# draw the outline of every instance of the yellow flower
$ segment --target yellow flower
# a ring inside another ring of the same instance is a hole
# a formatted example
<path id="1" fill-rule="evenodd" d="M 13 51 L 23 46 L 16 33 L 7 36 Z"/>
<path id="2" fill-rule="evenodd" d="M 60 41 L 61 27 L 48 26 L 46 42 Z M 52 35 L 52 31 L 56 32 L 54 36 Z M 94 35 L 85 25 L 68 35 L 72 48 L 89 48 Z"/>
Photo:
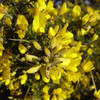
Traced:
<path id="1" fill-rule="evenodd" d="M 90 17 L 89 22 L 95 23 L 97 20 L 96 15 L 94 14 L 91 16 Z"/>
<path id="2" fill-rule="evenodd" d="M 19 44 L 18 48 L 21 54 L 25 54 L 26 50 L 27 51 L 26 47 L 21 44 Z"/>
<path id="3" fill-rule="evenodd" d="M 87 51 L 88 54 L 91 55 L 93 51 L 93 49 L 89 48 Z"/>
<path id="4" fill-rule="evenodd" d="M 27 74 L 22 74 L 24 75 L 19 76 L 18 80 L 19 78 L 21 81 L 21 83 L 22 85 L 26 83 L 27 79 Z"/>
<path id="5" fill-rule="evenodd" d="M 39 5 L 38 2 L 35 3 L 35 6 L 34 9 L 32 9 L 32 10 L 31 9 L 28 9 L 29 12 L 30 12 L 30 10 L 31 10 L 31 14 L 35 15 L 39 13 Z M 33 11 L 34 10 L 34 11 Z"/>
<path id="6" fill-rule="evenodd" d="M 94 90 L 95 88 L 94 84 L 93 86 L 92 84 L 90 87 L 90 90 Z"/>
<path id="7" fill-rule="evenodd" d="M 56 25 L 54 29 L 55 33 L 57 34 L 57 33 L 59 29 L 59 25 Z"/>
<path id="8" fill-rule="evenodd" d="M 87 72 L 88 72 L 94 69 L 93 64 L 91 61 L 87 61 L 89 62 L 86 62 L 83 66 L 84 71 Z"/>
<path id="9" fill-rule="evenodd" d="M 5 81 L 5 85 L 8 85 L 10 83 L 10 79 L 8 79 Z"/>
<path id="10" fill-rule="evenodd" d="M 93 41 L 97 40 L 99 36 L 96 34 L 94 34 L 92 39 Z"/>
<path id="11" fill-rule="evenodd" d="M 67 38 L 65 39 L 72 38 L 74 36 L 73 33 L 70 32 L 66 32 L 64 36 L 62 37 Z"/>
<path id="12" fill-rule="evenodd" d="M 55 89 L 53 90 L 53 94 L 55 94 L 59 95 L 62 91 L 62 89 L 60 88 Z"/>
<path id="13" fill-rule="evenodd" d="M 15 90 L 19 89 L 20 85 L 19 81 L 18 81 L 14 83 L 14 90 Z"/>
<path id="14" fill-rule="evenodd" d="M 69 62 L 72 62 L 67 66 L 65 68 L 67 71 L 68 69 L 73 72 L 77 72 L 78 70 L 77 65 L 78 67 L 80 63 L 82 58 L 79 56 L 79 58 L 73 59 Z"/>
<path id="15" fill-rule="evenodd" d="M 87 31 L 85 29 L 81 28 L 81 34 L 79 35 L 83 35 L 87 34 Z"/>
<path id="16" fill-rule="evenodd" d="M 75 73 L 77 72 L 73 72 L 69 71 L 67 73 L 66 79 L 68 79 L 68 81 L 73 81 L 75 84 L 75 82 L 79 82 L 81 75 L 81 73 L 79 72 Z"/>
<path id="17" fill-rule="evenodd" d="M 81 7 L 78 5 L 74 6 L 74 7 L 72 11 L 73 17 L 75 18 L 80 16 L 81 12 Z"/>
<path id="18" fill-rule="evenodd" d="M 34 18 L 32 25 L 32 31 L 38 32 L 41 36 L 41 33 L 44 33 L 45 31 L 46 19 L 44 14 L 43 13 L 39 13 L 35 15 Z M 41 19 L 42 19 L 42 20 L 41 21 Z"/>
<path id="19" fill-rule="evenodd" d="M 64 58 L 59 58 L 56 60 L 61 61 L 63 62 L 59 65 L 64 66 L 68 66 L 70 63 L 71 62 L 70 59 Z"/>
<path id="20" fill-rule="evenodd" d="M 43 96 L 43 100 L 50 100 L 50 95 L 48 94 L 44 94 Z"/>
<path id="21" fill-rule="evenodd" d="M 71 86 L 70 81 L 65 81 L 67 80 L 63 81 L 63 85 L 62 83 L 63 86 L 62 87 L 66 88 L 70 88 Z"/>
<path id="22" fill-rule="evenodd" d="M 18 15 L 17 21 L 16 24 L 17 24 L 19 29 L 22 30 L 26 31 L 24 30 L 26 30 L 28 26 L 28 22 L 26 18 L 25 19 L 24 15 Z"/>
<path id="23" fill-rule="evenodd" d="M 22 39 L 25 37 L 25 31 L 21 30 L 17 30 L 16 32 L 21 40 Z"/>
<path id="24" fill-rule="evenodd" d="M 50 26 L 48 33 L 48 37 L 51 38 L 54 36 L 56 35 L 54 34 L 56 34 L 54 29 L 51 27 Z"/>
<path id="25" fill-rule="evenodd" d="M 9 84 L 9 89 L 12 90 L 14 89 L 13 81 L 12 80 Z"/>
<path id="26" fill-rule="evenodd" d="M 10 18 L 6 18 L 5 21 L 5 23 L 8 25 L 6 26 L 11 26 L 12 24 L 11 19 Z"/>
<path id="27" fill-rule="evenodd" d="M 42 90 L 44 94 L 48 94 L 49 88 L 46 84 L 46 86 L 42 88 L 44 89 Z"/>
<path id="28" fill-rule="evenodd" d="M 0 64 L 1 68 L 0 66 L 0 72 L 2 72 L 2 74 L 1 78 L 2 82 L 5 82 L 5 85 L 9 85 L 11 77 L 10 72 L 11 61 L 9 59 L 9 55 L 5 54 L 4 55 L 3 54 L 1 58 L 0 56 Z"/>
<path id="29" fill-rule="evenodd" d="M 89 20 L 89 15 L 87 14 L 83 16 L 82 20 L 82 24 L 85 25 Z"/>
<path id="30" fill-rule="evenodd" d="M 14 0 L 16 3 L 20 1 L 18 0 Z"/>
<path id="31" fill-rule="evenodd" d="M 33 31 L 37 32 L 39 28 L 40 23 L 39 20 L 39 15 L 38 14 L 34 16 L 33 24 L 32 27 L 32 31 Z"/>
<path id="32" fill-rule="evenodd" d="M 60 97 L 62 99 L 65 100 L 67 99 L 66 91 L 63 90 L 59 95 L 58 100 L 59 100 Z"/>
<path id="33" fill-rule="evenodd" d="M 53 2 L 50 0 L 47 5 L 46 9 L 44 9 L 43 13 L 47 15 L 48 14 L 50 14 L 52 16 L 53 15 L 57 15 L 57 11 L 53 6 Z"/>
<path id="34" fill-rule="evenodd" d="M 25 61 L 25 57 L 23 57 L 22 56 L 21 61 Z"/>
<path id="35" fill-rule="evenodd" d="M 35 79 L 38 80 L 40 79 L 40 77 L 39 73 L 36 73 L 35 75 Z"/>
<path id="36" fill-rule="evenodd" d="M 94 14 L 94 10 L 91 6 L 87 6 L 86 8 L 88 13 L 90 14 L 88 15 L 93 15 Z"/>
<path id="37" fill-rule="evenodd" d="M 59 81 L 61 77 L 61 72 L 58 71 L 54 65 L 50 70 L 50 77 L 53 81 L 53 83 L 59 84 Z"/>
<path id="38" fill-rule="evenodd" d="M 5 14 L 4 15 L 5 10 L 3 5 L 0 5 L 0 21 L 2 19 Z"/>
<path id="39" fill-rule="evenodd" d="M 52 100 L 57 100 L 57 99 L 56 95 L 53 95 L 51 99 Z"/>
<path id="40" fill-rule="evenodd" d="M 68 12 L 69 12 L 69 8 L 66 7 L 66 3 L 64 2 L 61 9 L 59 11 L 59 15 L 62 15 Z"/>
<path id="41" fill-rule="evenodd" d="M 3 18 L 4 14 L 2 13 L 0 13 L 0 20 Z"/>
<path id="42" fill-rule="evenodd" d="M 46 72 L 46 67 L 44 65 L 42 68 L 41 66 L 40 72 L 42 76 L 42 80 L 46 83 L 48 83 L 50 80 L 50 78 L 47 78 L 46 75 L 45 70 Z"/>
<path id="43" fill-rule="evenodd" d="M 1 42 L 0 44 L 0 56 L 2 56 L 4 48 Z"/>
<path id="44" fill-rule="evenodd" d="M 68 21 L 60 31 L 59 29 L 57 36 L 64 36 L 66 32 L 66 30 L 69 24 L 69 23 Z"/>
<path id="45" fill-rule="evenodd" d="M 38 0 L 38 3 L 40 7 L 39 10 L 41 11 L 46 8 L 45 0 Z"/>
<path id="46" fill-rule="evenodd" d="M 96 97 L 94 98 L 100 99 L 100 90 L 96 91 L 95 90 L 93 95 Z"/>
<path id="47" fill-rule="evenodd" d="M 94 29 L 92 27 L 90 30 L 91 35 L 92 34 L 94 33 Z"/>

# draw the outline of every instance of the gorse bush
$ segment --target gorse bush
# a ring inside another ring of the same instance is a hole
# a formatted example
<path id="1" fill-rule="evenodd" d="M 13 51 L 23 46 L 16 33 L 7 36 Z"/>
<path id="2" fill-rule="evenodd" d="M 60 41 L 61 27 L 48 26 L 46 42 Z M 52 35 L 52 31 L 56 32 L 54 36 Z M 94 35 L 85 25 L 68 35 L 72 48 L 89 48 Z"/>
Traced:
<path id="1" fill-rule="evenodd" d="M 99 15 L 100 10 L 97 10 L 85 5 L 83 8 L 81 5 L 75 5 L 70 2 L 64 2 L 62 6 L 58 5 L 55 9 L 52 1 L 42 0 L 32 1 L 34 0 L 7 0 L 4 4 L 0 4 L 0 85 L 1 89 L 0 91 L 0 95 L 4 95 L 8 92 L 7 99 L 18 100 L 61 100 L 84 99 L 86 95 L 91 95 L 91 100 L 94 98 L 100 99 L 100 94 L 99 85 L 97 87 L 96 85 L 100 80 L 94 76 L 100 77 L 99 71 L 100 72 L 99 68 L 97 64 L 100 58 L 96 55 L 100 54 L 99 46 L 100 24 L 100 13 Z M 94 70 L 94 72 L 91 71 Z M 3 96 L 0 97 L 3 98 Z"/>

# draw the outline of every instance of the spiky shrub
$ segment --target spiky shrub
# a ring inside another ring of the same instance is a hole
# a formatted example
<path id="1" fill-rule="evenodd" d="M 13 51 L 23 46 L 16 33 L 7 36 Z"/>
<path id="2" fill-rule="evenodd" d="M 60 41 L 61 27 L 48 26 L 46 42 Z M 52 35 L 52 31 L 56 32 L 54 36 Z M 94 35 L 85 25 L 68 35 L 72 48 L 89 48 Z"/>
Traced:
<path id="1" fill-rule="evenodd" d="M 28 0 L 11 0 L 13 1 L 8 0 L 5 6 L 1 4 L 0 5 L 0 62 L 0 76 L 1 74 L 0 81 L 1 87 L 5 86 L 9 93 L 8 99 L 12 99 L 43 100 L 64 100 L 72 98 L 72 97 L 80 99 L 81 95 L 83 89 L 91 90 L 91 86 L 90 81 L 92 76 L 93 85 L 95 86 L 95 90 L 94 95 L 96 98 L 100 98 L 99 95 L 99 91 L 97 91 L 93 76 L 92 71 L 95 67 L 94 66 L 94 62 L 90 57 L 95 49 L 96 42 L 98 41 L 98 33 L 95 33 L 95 26 L 99 28 L 98 24 L 100 17 L 99 11 L 87 6 L 86 9 L 81 9 L 80 5 L 74 5 L 68 2 L 68 8 L 64 2 L 61 8 L 59 5 L 56 9 L 53 6 L 53 1 L 40 0 L 36 1 Z"/>

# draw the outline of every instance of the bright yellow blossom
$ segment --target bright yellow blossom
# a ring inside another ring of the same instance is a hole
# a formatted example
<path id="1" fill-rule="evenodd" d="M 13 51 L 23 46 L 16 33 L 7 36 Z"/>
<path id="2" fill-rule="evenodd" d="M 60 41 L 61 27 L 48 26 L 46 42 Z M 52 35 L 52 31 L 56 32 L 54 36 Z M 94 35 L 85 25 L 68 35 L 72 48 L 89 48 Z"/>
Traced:
<path id="1" fill-rule="evenodd" d="M 39 73 L 36 73 L 35 75 L 35 79 L 38 80 L 40 79 L 40 77 Z"/>
<path id="2" fill-rule="evenodd" d="M 12 80 L 9 84 L 9 89 L 12 90 L 14 89 L 13 81 Z"/>
<path id="3" fill-rule="evenodd" d="M 51 99 L 52 100 L 57 100 L 57 99 L 56 95 L 53 95 Z"/>
<path id="4" fill-rule="evenodd" d="M 96 34 L 94 34 L 92 39 L 93 41 L 97 40 L 99 36 Z"/>
<path id="5" fill-rule="evenodd" d="M 90 14 L 88 15 L 90 15 L 94 14 L 94 10 L 91 6 L 87 6 L 86 8 L 88 13 Z"/>
<path id="6" fill-rule="evenodd" d="M 5 85 L 8 85 L 10 83 L 10 79 L 8 79 L 5 81 Z"/>
<path id="7" fill-rule="evenodd" d="M 86 30 L 82 28 L 81 27 L 81 31 L 80 35 L 84 35 L 87 34 Z"/>
<path id="8" fill-rule="evenodd" d="M 28 76 L 27 78 L 27 74 L 22 74 L 24 75 L 19 76 L 18 80 L 19 78 L 21 81 L 21 83 L 22 85 L 26 83 Z"/>
<path id="9" fill-rule="evenodd" d="M 93 51 L 93 49 L 89 48 L 87 51 L 88 54 L 91 55 Z"/>
<path id="10" fill-rule="evenodd" d="M 40 7 L 39 10 L 41 11 L 46 8 L 46 6 L 45 1 L 47 0 L 38 0 L 38 3 Z"/>
<path id="11" fill-rule="evenodd" d="M 36 15 L 35 14 L 34 19 L 32 25 L 32 31 L 38 32 L 41 36 L 41 33 L 44 33 L 45 32 L 45 28 L 46 22 L 45 14 L 41 13 L 40 13 Z M 41 21 L 41 19 L 42 19 L 42 20 Z"/>
<path id="12" fill-rule="evenodd" d="M 96 91 L 95 90 L 93 95 L 96 97 L 94 98 L 100 99 L 100 90 Z"/>
<path id="13" fill-rule="evenodd" d="M 18 0 L 14 0 L 16 3 L 20 1 Z"/>
<path id="14" fill-rule="evenodd" d="M 50 70 L 50 77 L 53 81 L 54 83 L 59 84 L 59 81 L 61 77 L 61 72 L 57 71 L 55 66 L 53 66 Z"/>
<path id="15" fill-rule="evenodd" d="M 74 7 L 72 11 L 73 17 L 75 18 L 80 16 L 81 12 L 81 7 L 78 5 L 74 6 Z"/>
<path id="16" fill-rule="evenodd" d="M 81 75 L 81 73 L 79 72 L 77 73 L 69 71 L 67 72 L 68 76 L 67 74 L 66 79 L 68 79 L 68 81 L 73 81 L 75 84 L 75 82 L 79 82 Z"/>
<path id="17" fill-rule="evenodd" d="M 0 20 L 3 18 L 4 14 L 2 13 L 0 13 Z"/>
<path id="18" fill-rule="evenodd" d="M 1 42 L 0 44 L 0 56 L 2 56 L 4 48 Z"/>
<path id="19" fill-rule="evenodd" d="M 61 88 L 58 88 L 53 90 L 53 94 L 59 94 L 63 91 L 62 90 Z"/>
<path id="20" fill-rule="evenodd" d="M 58 12 L 57 9 L 56 10 L 53 6 L 53 2 L 50 0 L 47 5 L 46 9 L 44 9 L 43 13 L 47 15 L 48 14 L 52 16 L 53 15 L 57 15 Z"/>
<path id="21" fill-rule="evenodd" d="M 84 64 L 86 65 L 83 65 L 83 68 L 85 72 L 88 72 L 94 69 L 93 64 L 91 61 L 89 61 Z"/>
<path id="22" fill-rule="evenodd" d="M 82 24 L 85 25 L 89 20 L 89 15 L 87 14 L 83 16 L 82 20 Z"/>
<path id="23" fill-rule="evenodd" d="M 94 23 L 97 21 L 97 18 L 95 14 L 91 15 L 93 16 L 90 16 L 89 22 Z"/>
<path id="24" fill-rule="evenodd" d="M 5 21 L 5 23 L 8 25 L 6 26 L 11 26 L 12 24 L 11 19 L 10 18 L 6 18 Z"/>
<path id="25" fill-rule="evenodd" d="M 24 30 L 26 30 L 28 26 L 28 22 L 24 15 L 18 15 L 16 24 L 17 24 L 19 29 L 22 30 L 26 31 Z"/>
<path id="26" fill-rule="evenodd" d="M 66 3 L 64 2 L 61 9 L 60 9 L 58 13 L 60 14 L 58 15 L 62 15 L 68 12 L 69 12 L 69 8 L 66 7 Z"/>
<path id="27" fill-rule="evenodd" d="M 40 70 L 40 72 L 42 76 L 42 80 L 46 83 L 48 83 L 50 80 L 50 78 L 47 78 L 46 75 L 45 70 L 46 72 L 46 67 L 44 65 Z"/>
<path id="28" fill-rule="evenodd" d="M 21 40 L 22 39 L 25 37 L 25 31 L 21 30 L 17 30 L 16 32 Z"/>
<path id="29" fill-rule="evenodd" d="M 1 78 L 2 82 L 5 82 L 5 85 L 9 85 L 11 77 L 10 72 L 11 61 L 9 59 L 9 55 L 5 54 L 3 54 L 1 58 L 0 56 L 0 64 L 1 68 L 0 66 L 0 72 L 2 72 L 2 74 Z"/>
<path id="30" fill-rule="evenodd" d="M 25 54 L 27 50 L 25 46 L 21 44 L 19 44 L 18 48 L 21 54 Z"/>
<path id="31" fill-rule="evenodd" d="M 56 33 L 52 27 L 50 27 L 48 33 L 48 37 L 51 38 L 54 36 L 55 36 Z"/>
<path id="32" fill-rule="evenodd" d="M 50 100 L 50 95 L 48 94 L 44 94 L 43 96 L 43 100 Z"/>
<path id="33" fill-rule="evenodd" d="M 3 5 L 1 3 L 0 5 L 0 21 L 2 19 L 5 14 L 4 15 L 5 10 Z"/>
<path id="34" fill-rule="evenodd" d="M 44 86 L 42 91 L 43 91 L 44 94 L 48 94 L 49 88 L 47 85 L 45 86 Z"/>

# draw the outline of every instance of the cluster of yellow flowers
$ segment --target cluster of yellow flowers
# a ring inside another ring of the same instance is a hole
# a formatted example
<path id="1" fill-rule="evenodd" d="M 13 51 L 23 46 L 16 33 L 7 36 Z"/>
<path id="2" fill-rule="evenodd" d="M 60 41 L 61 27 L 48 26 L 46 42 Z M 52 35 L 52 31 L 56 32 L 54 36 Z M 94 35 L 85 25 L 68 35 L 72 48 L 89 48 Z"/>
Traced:
<path id="1" fill-rule="evenodd" d="M 98 40 L 99 36 L 95 31 L 93 27 L 98 24 L 98 20 L 100 20 L 99 10 L 95 10 L 89 6 L 86 7 L 86 12 L 82 11 L 81 7 L 78 5 L 72 5 L 68 3 L 69 7 L 64 1 L 62 7 L 54 8 L 52 1 L 42 0 L 33 1 L 29 0 L 25 0 L 23 3 L 23 0 L 14 0 L 10 1 L 12 5 L 2 6 L 4 5 L 0 4 L 0 57 L 0 80 L 7 88 L 10 92 L 10 96 L 7 98 L 17 100 L 18 98 L 26 100 L 28 98 L 36 100 L 65 100 L 72 97 L 70 96 L 75 93 L 77 88 L 77 84 L 81 84 L 85 89 L 89 84 L 90 80 L 89 71 L 91 74 L 93 69 L 95 69 L 93 61 L 88 57 L 95 51 L 91 48 L 95 46 L 91 44 Z M 83 37 L 85 36 L 89 37 L 89 41 L 83 42 L 76 37 Z M 98 92 L 97 89 L 94 93 L 94 96 L 100 100 L 100 89 Z M 83 58 L 85 54 L 89 55 L 85 58 Z M 15 11 L 16 15 L 13 15 Z M 80 95 L 78 98 L 81 99 Z M 23 87 L 24 89 L 26 91 L 23 91 Z M 22 9 L 21 7 L 22 4 Z"/>

